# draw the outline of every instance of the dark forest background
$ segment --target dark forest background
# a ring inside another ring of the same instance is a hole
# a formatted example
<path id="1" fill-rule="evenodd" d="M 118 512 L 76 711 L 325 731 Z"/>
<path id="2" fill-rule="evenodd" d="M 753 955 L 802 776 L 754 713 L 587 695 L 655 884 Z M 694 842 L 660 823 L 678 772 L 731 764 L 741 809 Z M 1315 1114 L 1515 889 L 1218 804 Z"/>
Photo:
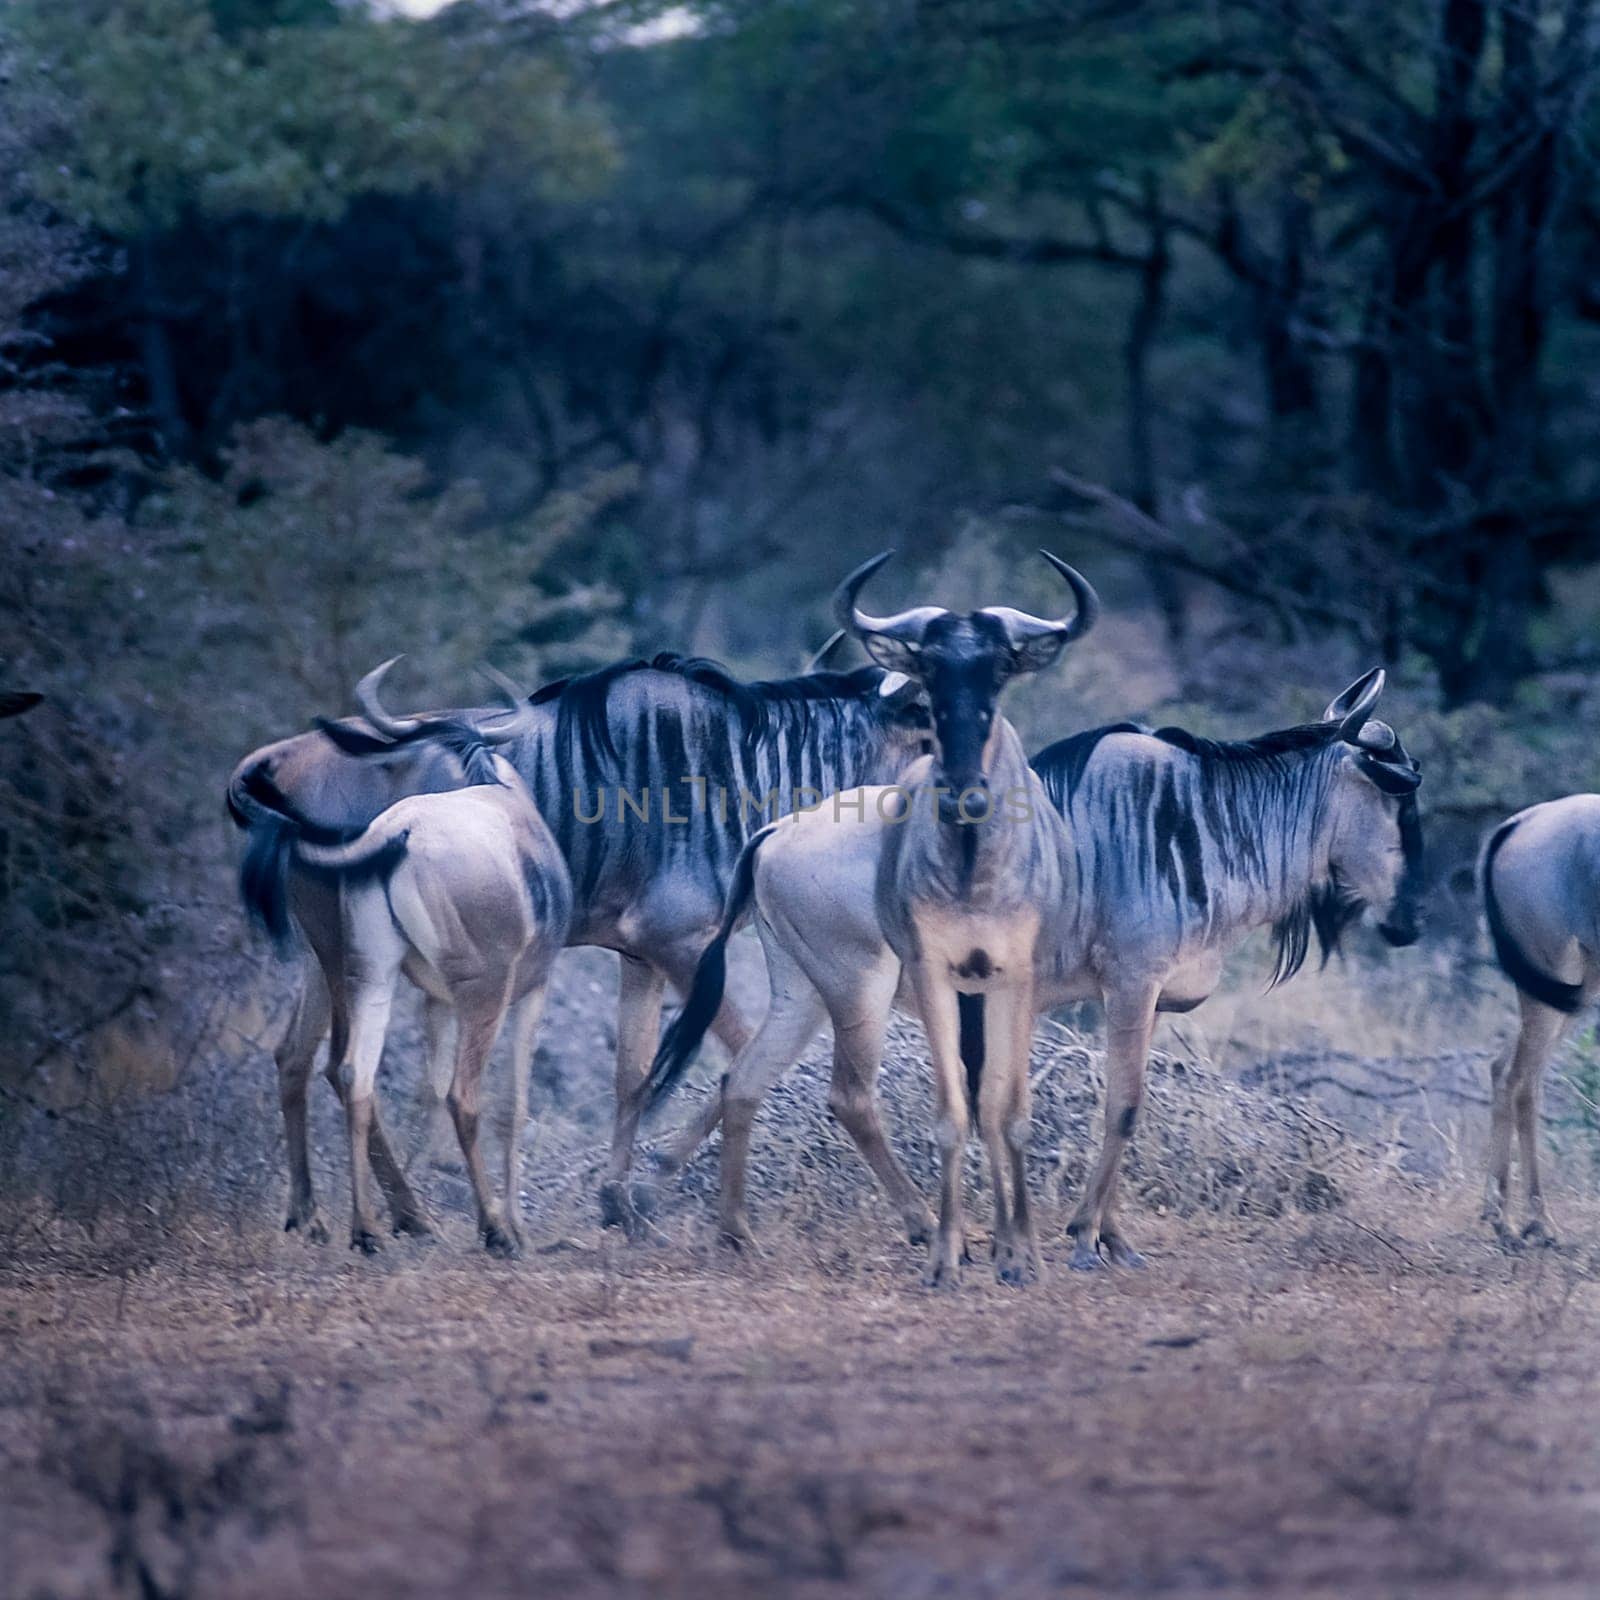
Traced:
<path id="1" fill-rule="evenodd" d="M 827 591 L 852 562 L 887 544 L 904 552 L 884 594 L 1049 605 L 1033 547 L 1049 543 L 1100 581 L 1113 614 L 1093 653 L 1022 704 L 1036 733 L 1129 714 L 1242 733 L 1306 716 L 1373 660 L 1391 668 L 1391 715 L 1424 763 L 1445 891 L 1461 896 L 1477 832 L 1505 810 L 1600 782 L 1600 459 L 1595 446 L 1600 270 L 1596 7 L 1585 0 L 717 0 L 671 5 L 460 0 L 420 19 L 335 0 L 12 0 L 0 14 L 0 689 L 46 697 L 0 732 L 0 1080 L 12 1102 L 67 1097 L 125 1072 L 170 1077 L 232 1027 L 263 955 L 239 930 L 220 787 L 243 751 L 345 704 L 360 671 L 406 649 L 420 698 L 464 699 L 481 656 L 532 682 L 637 650 L 702 649 L 753 673 L 792 671 L 828 632 Z"/>

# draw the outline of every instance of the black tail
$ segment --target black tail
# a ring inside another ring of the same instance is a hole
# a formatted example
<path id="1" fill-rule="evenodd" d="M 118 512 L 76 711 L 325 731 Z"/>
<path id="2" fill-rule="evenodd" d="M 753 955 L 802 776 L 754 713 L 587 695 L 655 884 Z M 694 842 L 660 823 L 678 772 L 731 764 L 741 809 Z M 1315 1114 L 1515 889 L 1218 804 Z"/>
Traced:
<path id="1" fill-rule="evenodd" d="M 342 843 L 352 834 L 315 826 L 299 816 L 278 786 L 260 768 L 252 767 L 230 781 L 227 798 L 229 811 L 236 823 L 248 831 L 248 841 L 239 876 L 239 890 L 247 916 L 266 931 L 280 951 L 288 945 L 291 929 L 288 901 L 288 873 L 295 846 L 302 838 L 319 843 Z"/>
<path id="2" fill-rule="evenodd" d="M 976 1124 L 981 1081 L 985 1058 L 985 1019 L 983 994 L 958 993 L 959 1053 L 966 1070 L 969 1105 Z"/>
<path id="3" fill-rule="evenodd" d="M 264 929 L 280 950 L 288 943 L 290 931 L 287 876 L 290 857 L 299 830 L 291 820 L 282 818 L 253 824 L 250 829 L 246 851 L 239 873 L 239 892 L 248 917 Z"/>
<path id="4" fill-rule="evenodd" d="M 1506 926 L 1493 885 L 1493 866 L 1500 848 L 1518 824 L 1513 819 L 1501 825 L 1492 836 L 1486 850 L 1482 875 L 1482 890 L 1488 927 L 1499 964 L 1520 991 L 1561 1012 L 1571 1014 L 1579 1009 L 1582 997 L 1581 985 L 1564 983 L 1537 968 L 1518 944 Z"/>
<path id="5" fill-rule="evenodd" d="M 364 844 L 360 833 L 345 846 L 350 858 L 335 864 L 307 859 L 304 851 L 296 847 L 292 852 L 296 867 L 311 875 L 331 882 L 358 883 L 374 878 L 386 879 L 407 853 L 410 829 L 404 829 L 374 845 Z"/>
<path id="6" fill-rule="evenodd" d="M 248 842 L 239 875 L 239 892 L 248 918 L 264 929 L 281 952 L 290 939 L 287 871 L 293 847 L 301 832 L 299 820 L 292 814 L 283 795 L 265 774 L 253 767 L 229 781 L 228 809 L 237 825 L 248 830 Z"/>
<path id="7" fill-rule="evenodd" d="M 726 986 L 726 945 L 748 906 L 753 890 L 756 853 L 772 830 L 771 825 L 755 834 L 746 844 L 737 863 L 718 932 L 701 956 L 684 1006 L 666 1032 L 640 1091 L 643 1113 L 649 1114 L 669 1095 L 693 1061 L 721 1005 Z"/>

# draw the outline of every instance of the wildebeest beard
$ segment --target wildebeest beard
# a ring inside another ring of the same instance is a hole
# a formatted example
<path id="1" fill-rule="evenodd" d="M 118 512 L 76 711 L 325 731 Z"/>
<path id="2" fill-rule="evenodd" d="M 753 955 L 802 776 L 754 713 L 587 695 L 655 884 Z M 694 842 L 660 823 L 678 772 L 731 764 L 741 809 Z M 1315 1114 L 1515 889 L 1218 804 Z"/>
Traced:
<path id="1" fill-rule="evenodd" d="M 1365 901 L 1341 882 L 1336 872 L 1330 879 L 1317 885 L 1274 926 L 1273 932 L 1277 942 L 1277 958 L 1271 985 L 1275 987 L 1293 977 L 1303 964 L 1308 953 L 1311 933 L 1315 929 L 1323 967 L 1339 948 L 1344 932 L 1360 919 L 1365 908 Z"/>

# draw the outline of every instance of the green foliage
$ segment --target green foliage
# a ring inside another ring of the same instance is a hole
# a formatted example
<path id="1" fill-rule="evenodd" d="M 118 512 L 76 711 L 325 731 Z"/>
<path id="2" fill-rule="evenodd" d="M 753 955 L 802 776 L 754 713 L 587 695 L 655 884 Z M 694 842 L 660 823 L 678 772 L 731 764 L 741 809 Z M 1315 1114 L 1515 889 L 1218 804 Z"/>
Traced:
<path id="1" fill-rule="evenodd" d="M 544 57 L 502 49 L 490 34 L 445 33 L 345 6 L 321 27 L 298 26 L 318 7 L 213 7 L 204 0 L 27 0 L 8 21 L 22 45 L 22 71 L 46 78 L 63 102 L 53 137 L 39 152 L 39 192 L 87 222 L 125 238 L 170 229 L 191 212 L 219 218 L 241 213 L 329 222 L 360 194 L 404 194 L 461 180 L 490 160 L 517 168 L 530 192 L 558 198 L 578 194 L 603 176 L 612 158 L 609 135 L 595 108 L 576 97 L 558 66 Z M 246 10 L 272 25 L 241 26 Z"/>

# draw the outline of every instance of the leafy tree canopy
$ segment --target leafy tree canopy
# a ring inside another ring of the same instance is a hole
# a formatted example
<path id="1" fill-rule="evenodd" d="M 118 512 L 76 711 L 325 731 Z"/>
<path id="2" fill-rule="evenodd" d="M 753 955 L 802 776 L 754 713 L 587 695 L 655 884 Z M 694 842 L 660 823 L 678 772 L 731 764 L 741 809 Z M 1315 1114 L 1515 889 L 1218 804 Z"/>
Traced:
<path id="1" fill-rule="evenodd" d="M 26 0 L 10 21 L 23 50 L 22 70 L 40 75 L 60 98 L 61 114 L 39 152 L 38 192 L 86 222 L 123 237 L 170 229 L 189 214 L 216 217 L 245 213 L 331 222 L 359 195 L 409 193 L 462 179 L 488 160 L 517 171 L 535 193 L 565 197 L 603 177 L 614 155 L 609 130 L 596 107 L 575 92 L 561 66 L 547 55 L 507 49 L 490 29 L 441 28 L 305 0 Z"/>

